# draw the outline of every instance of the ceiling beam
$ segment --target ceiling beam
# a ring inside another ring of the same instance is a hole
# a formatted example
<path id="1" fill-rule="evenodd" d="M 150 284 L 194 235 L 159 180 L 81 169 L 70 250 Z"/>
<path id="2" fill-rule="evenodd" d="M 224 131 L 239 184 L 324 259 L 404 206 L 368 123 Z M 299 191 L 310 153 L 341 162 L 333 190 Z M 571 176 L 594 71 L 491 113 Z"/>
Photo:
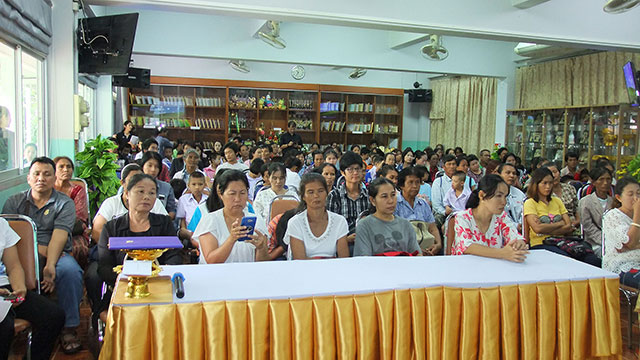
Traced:
<path id="1" fill-rule="evenodd" d="M 512 5 L 517 8 L 521 9 L 525 9 L 530 8 L 534 6 L 535 6 L 550 0 L 511 0 Z"/>
<path id="2" fill-rule="evenodd" d="M 412 33 L 400 32 L 389 32 L 389 47 L 394 50 L 399 50 L 406 47 L 422 42 L 429 40 L 429 35 Z"/>

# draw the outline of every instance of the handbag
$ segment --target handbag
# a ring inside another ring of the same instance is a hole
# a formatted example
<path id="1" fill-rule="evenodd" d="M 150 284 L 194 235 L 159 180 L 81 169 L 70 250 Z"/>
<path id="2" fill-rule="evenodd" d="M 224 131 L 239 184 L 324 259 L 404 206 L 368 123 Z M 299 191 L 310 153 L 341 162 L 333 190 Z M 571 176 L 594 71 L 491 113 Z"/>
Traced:
<path id="1" fill-rule="evenodd" d="M 411 220 L 410 222 L 416 234 L 416 239 L 421 249 L 425 250 L 431 247 L 435 242 L 435 237 L 428 231 L 429 223 L 423 221 L 415 220 Z"/>
<path id="2" fill-rule="evenodd" d="M 543 244 L 553 246 L 555 246 L 568 253 L 572 258 L 579 259 L 583 257 L 588 254 L 593 253 L 591 246 L 587 243 L 580 237 L 572 236 L 566 237 L 549 237 L 543 240 Z"/>

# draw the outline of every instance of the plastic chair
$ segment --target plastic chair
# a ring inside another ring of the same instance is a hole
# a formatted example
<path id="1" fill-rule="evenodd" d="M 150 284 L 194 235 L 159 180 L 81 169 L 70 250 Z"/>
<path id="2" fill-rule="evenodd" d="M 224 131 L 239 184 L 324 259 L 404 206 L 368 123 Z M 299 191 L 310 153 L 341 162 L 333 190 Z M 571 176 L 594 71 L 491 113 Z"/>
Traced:
<path id="1" fill-rule="evenodd" d="M 524 238 L 526 243 L 530 246 L 530 227 L 527 220 L 527 216 L 525 215 L 523 215 L 522 220 L 522 234 Z"/>
<path id="2" fill-rule="evenodd" d="M 447 223 L 446 230 L 446 234 L 445 255 L 451 255 L 451 249 L 453 244 L 455 240 L 455 213 L 453 213 L 449 215 L 449 216 L 445 221 L 446 225 Z"/>
<path id="3" fill-rule="evenodd" d="M 279 195 L 274 198 L 271 202 L 269 209 L 269 214 L 267 222 L 270 222 L 274 217 L 287 211 L 293 209 L 297 207 L 299 202 L 295 196 L 286 194 L 284 195 Z"/>
<path id="4" fill-rule="evenodd" d="M 25 284 L 28 290 L 35 291 L 40 294 L 40 286 L 39 269 L 36 226 L 32 219 L 24 215 L 12 214 L 3 214 L 2 217 L 7 221 L 9 225 L 20 237 L 17 246 L 18 253 L 25 275 Z M 14 324 L 14 330 L 16 334 L 26 333 L 27 337 L 27 359 L 31 358 L 32 331 L 30 322 L 23 319 L 16 318 Z"/>

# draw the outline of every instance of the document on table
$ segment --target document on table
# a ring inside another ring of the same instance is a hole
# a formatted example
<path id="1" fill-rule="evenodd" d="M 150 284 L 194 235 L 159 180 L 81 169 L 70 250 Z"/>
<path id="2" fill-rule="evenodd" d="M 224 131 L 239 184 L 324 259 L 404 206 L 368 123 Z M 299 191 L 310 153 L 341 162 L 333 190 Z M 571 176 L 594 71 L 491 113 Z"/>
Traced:
<path id="1" fill-rule="evenodd" d="M 150 276 L 152 273 L 152 261 L 146 260 L 125 260 L 123 266 L 122 274 L 128 276 Z"/>

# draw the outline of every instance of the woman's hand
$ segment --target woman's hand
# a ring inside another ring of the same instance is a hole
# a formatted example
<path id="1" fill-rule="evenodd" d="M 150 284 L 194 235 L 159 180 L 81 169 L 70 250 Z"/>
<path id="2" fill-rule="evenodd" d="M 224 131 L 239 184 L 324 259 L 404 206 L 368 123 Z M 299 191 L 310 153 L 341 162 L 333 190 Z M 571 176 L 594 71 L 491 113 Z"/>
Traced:
<path id="1" fill-rule="evenodd" d="M 524 261 L 526 257 L 526 254 L 530 253 L 529 252 L 528 250 L 517 250 L 512 246 L 507 245 L 501 249 L 500 248 L 501 256 L 503 259 L 511 261 L 520 263 Z"/>
<path id="2" fill-rule="evenodd" d="M 634 220 L 640 220 L 640 199 L 636 199 L 633 205 L 634 214 L 633 217 Z M 637 221 L 633 221 L 637 223 L 639 222 Z"/>
<path id="3" fill-rule="evenodd" d="M 438 243 L 434 243 L 432 246 L 427 249 L 424 250 L 423 253 L 424 256 L 433 256 L 437 255 L 442 248 L 442 244 Z"/>
<path id="4" fill-rule="evenodd" d="M 232 223 L 230 234 L 228 240 L 230 240 L 235 243 L 238 239 L 245 237 L 248 235 L 248 231 L 247 231 L 246 227 L 241 225 L 241 219 L 239 218 Z"/>
<path id="5" fill-rule="evenodd" d="M 247 243 L 253 244 L 256 248 L 258 250 L 262 250 L 266 248 L 267 244 L 267 239 L 265 235 L 259 231 L 255 229 L 255 234 L 251 235 L 249 235 L 250 240 L 246 240 Z"/>
<path id="6" fill-rule="evenodd" d="M 528 250 L 528 246 L 526 242 L 521 240 L 516 240 L 508 243 L 507 246 L 511 246 L 515 250 Z"/>

